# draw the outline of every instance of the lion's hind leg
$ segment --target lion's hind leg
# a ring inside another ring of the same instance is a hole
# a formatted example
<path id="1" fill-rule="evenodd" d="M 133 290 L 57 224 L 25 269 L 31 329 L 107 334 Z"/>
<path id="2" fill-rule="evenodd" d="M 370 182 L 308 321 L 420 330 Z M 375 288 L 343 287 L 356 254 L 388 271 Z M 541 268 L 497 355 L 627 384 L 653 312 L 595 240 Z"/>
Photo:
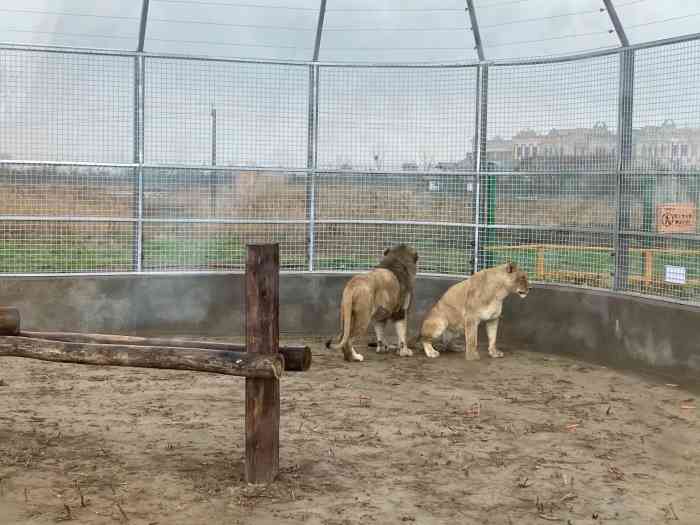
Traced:
<path id="1" fill-rule="evenodd" d="M 386 332 L 387 320 L 383 320 L 379 321 L 374 321 L 374 328 L 376 336 L 377 343 L 376 350 L 377 353 L 384 353 L 389 351 L 391 347 L 386 340 L 385 336 Z"/>
<path id="2" fill-rule="evenodd" d="M 413 355 L 413 351 L 408 347 L 407 342 L 407 321 L 405 316 L 401 319 L 395 321 L 395 328 L 398 336 L 399 342 L 398 356 L 402 357 L 409 357 Z"/>
<path id="3" fill-rule="evenodd" d="M 364 356 L 356 351 L 354 347 L 354 342 L 360 337 L 364 336 L 368 330 L 371 318 L 370 306 L 361 298 L 353 307 L 352 320 L 350 331 L 350 336 L 347 344 L 344 350 L 344 356 L 347 361 L 364 361 Z"/>

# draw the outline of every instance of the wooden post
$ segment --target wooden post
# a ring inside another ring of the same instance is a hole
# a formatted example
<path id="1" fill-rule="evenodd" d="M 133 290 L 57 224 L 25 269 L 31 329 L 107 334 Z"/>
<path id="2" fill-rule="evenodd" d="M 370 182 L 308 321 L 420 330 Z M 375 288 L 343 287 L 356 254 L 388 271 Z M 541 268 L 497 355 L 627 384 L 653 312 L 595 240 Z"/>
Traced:
<path id="1" fill-rule="evenodd" d="M 647 285 L 651 285 L 653 278 L 653 260 L 654 256 L 652 250 L 644 250 L 644 283 Z"/>
<path id="2" fill-rule="evenodd" d="M 246 302 L 246 346 L 248 354 L 277 354 L 279 345 L 279 244 L 269 244 L 267 245 L 248 245 L 245 282 Z M 246 378 L 246 413 L 245 420 L 246 436 L 245 440 L 246 452 L 245 476 L 248 483 L 269 483 L 277 477 L 279 469 L 279 439 L 280 401 L 279 378 L 257 379 Z"/>
<path id="3" fill-rule="evenodd" d="M 545 276 L 545 251 L 544 246 L 538 244 L 537 248 L 536 269 L 536 278 L 539 280 L 544 280 Z"/>

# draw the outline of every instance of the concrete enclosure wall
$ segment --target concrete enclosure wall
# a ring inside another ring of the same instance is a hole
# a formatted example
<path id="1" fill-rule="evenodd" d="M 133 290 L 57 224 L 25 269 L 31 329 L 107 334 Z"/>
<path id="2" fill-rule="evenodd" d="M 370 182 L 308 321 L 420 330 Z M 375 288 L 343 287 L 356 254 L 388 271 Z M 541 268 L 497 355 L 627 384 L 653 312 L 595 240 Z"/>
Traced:
<path id="1" fill-rule="evenodd" d="M 244 329 L 244 283 L 242 274 L 218 274 L 214 275 L 133 275 L 88 277 L 0 278 L 0 305 L 19 307 L 24 329 L 163 335 L 183 334 L 217 336 L 240 336 Z M 505 345 L 526 345 L 537 351 L 571 354 L 620 366 L 635 366 L 700 371 L 700 340 L 697 328 L 700 324 L 700 308 L 599 291 L 543 285 L 534 287 L 526 300 L 513 296 L 506 300 L 498 339 Z M 304 335 L 327 335 L 336 333 L 339 327 L 338 305 L 342 289 L 350 276 L 335 274 L 282 274 L 280 282 L 280 329 L 283 334 Z M 409 332 L 414 333 L 426 311 L 457 278 L 422 277 L 417 280 L 415 308 L 411 315 Z"/>

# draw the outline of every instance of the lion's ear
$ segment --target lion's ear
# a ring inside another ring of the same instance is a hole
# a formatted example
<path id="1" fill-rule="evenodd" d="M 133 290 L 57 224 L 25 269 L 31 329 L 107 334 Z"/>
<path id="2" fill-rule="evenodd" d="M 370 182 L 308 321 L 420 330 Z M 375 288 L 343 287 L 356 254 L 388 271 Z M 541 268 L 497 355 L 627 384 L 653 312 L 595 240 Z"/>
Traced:
<path id="1" fill-rule="evenodd" d="M 384 257 L 385 256 L 389 253 L 390 249 L 391 248 L 386 248 L 383 253 Z"/>
<path id="2" fill-rule="evenodd" d="M 515 270 L 516 269 L 514 263 L 513 263 L 510 261 L 509 260 L 506 264 L 506 269 L 507 273 L 513 273 Z"/>

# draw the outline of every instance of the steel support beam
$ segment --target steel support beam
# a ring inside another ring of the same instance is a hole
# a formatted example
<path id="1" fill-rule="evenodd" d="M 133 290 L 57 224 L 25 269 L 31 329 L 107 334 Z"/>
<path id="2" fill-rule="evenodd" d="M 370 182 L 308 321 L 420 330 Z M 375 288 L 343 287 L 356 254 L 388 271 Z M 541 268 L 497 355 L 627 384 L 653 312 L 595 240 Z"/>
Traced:
<path id="1" fill-rule="evenodd" d="M 134 227 L 133 266 L 136 272 L 142 272 L 143 250 L 143 208 L 144 182 L 143 165 L 145 157 L 144 152 L 144 118 L 145 106 L 144 102 L 145 90 L 145 57 L 136 55 L 134 59 L 134 154 L 133 160 L 136 165 L 136 175 L 134 200 L 133 204 L 136 215 Z"/>
<path id="2" fill-rule="evenodd" d="M 215 107 L 212 107 L 210 114 L 211 118 L 211 166 L 216 166 L 217 162 L 217 111 Z M 216 217 L 217 182 L 217 175 L 215 170 L 209 170 L 209 203 L 210 213 L 212 217 Z"/>
<path id="3" fill-rule="evenodd" d="M 474 6 L 473 0 L 466 0 L 468 13 L 470 18 L 471 28 L 473 35 L 476 49 L 479 61 L 484 61 L 485 57 L 480 34 L 477 17 Z"/>
<path id="4" fill-rule="evenodd" d="M 212 107 L 210 115 L 211 117 L 211 165 L 216 167 L 217 149 L 217 111 L 215 107 Z"/>
<path id="5" fill-rule="evenodd" d="M 309 80 L 307 130 L 307 164 L 306 187 L 306 220 L 308 224 L 307 231 L 307 267 L 309 271 L 314 271 L 315 238 L 316 222 L 315 214 L 316 202 L 316 184 L 318 125 L 318 101 L 319 65 L 309 65 Z"/>
<path id="6" fill-rule="evenodd" d="M 317 62 L 318 61 L 324 21 L 326 8 L 326 0 L 321 0 L 318 18 L 316 29 L 316 34 L 314 47 L 313 62 Z"/>
<path id="7" fill-rule="evenodd" d="M 139 31 L 139 38 L 137 50 L 139 52 L 143 52 L 144 46 L 147 23 L 149 6 L 149 0 L 142 0 L 142 6 L 140 22 Z"/>
<path id="8" fill-rule="evenodd" d="M 142 169 L 140 145 L 140 76 L 141 72 L 140 63 L 142 58 L 138 56 L 134 56 L 134 85 L 133 108 L 133 162 L 138 166 L 134 171 L 134 187 L 132 203 L 132 208 L 137 215 L 141 205 L 141 195 Z M 136 219 L 133 226 L 132 265 L 135 272 L 140 271 L 141 260 L 139 242 L 141 231 L 141 226 L 138 219 Z"/>
<path id="9" fill-rule="evenodd" d="M 635 50 L 627 49 L 620 53 L 619 93 L 618 106 L 618 164 L 616 190 L 616 201 L 617 215 L 615 227 L 615 266 L 613 286 L 615 290 L 623 290 L 627 288 L 627 281 L 629 270 L 629 239 L 625 238 L 623 232 L 630 229 L 629 175 L 631 174 L 633 166 L 633 116 L 634 68 Z"/>
<path id="10" fill-rule="evenodd" d="M 478 66 L 476 100 L 476 135 L 475 139 L 476 145 L 476 160 L 475 164 L 476 180 L 474 203 L 474 218 L 475 222 L 474 235 L 474 260 L 472 269 L 474 273 L 485 267 L 488 263 L 485 256 L 484 243 L 481 233 L 481 227 L 488 215 L 485 205 L 488 201 L 483 198 L 484 190 L 484 179 L 483 174 L 486 155 L 487 120 L 488 98 L 488 65 L 483 63 Z M 484 229 L 484 239 L 489 230 Z"/>
<path id="11" fill-rule="evenodd" d="M 621 22 L 618 16 L 615 8 L 611 0 L 603 0 L 604 4 L 615 30 L 622 47 L 629 47 L 629 42 Z"/>

